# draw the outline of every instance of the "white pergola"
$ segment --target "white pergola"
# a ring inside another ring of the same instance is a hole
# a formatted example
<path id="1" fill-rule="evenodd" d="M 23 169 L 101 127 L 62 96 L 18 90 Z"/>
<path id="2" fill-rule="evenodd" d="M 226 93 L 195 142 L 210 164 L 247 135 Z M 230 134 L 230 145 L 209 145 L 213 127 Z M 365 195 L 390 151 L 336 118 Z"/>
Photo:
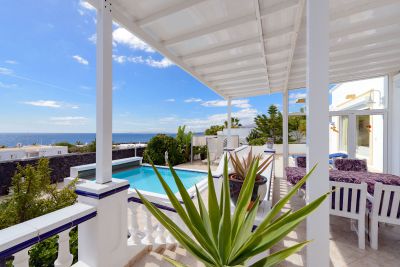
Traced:
<path id="1" fill-rule="evenodd" d="M 230 118 L 230 102 L 235 98 L 263 95 L 283 91 L 284 160 L 286 166 L 288 155 L 288 90 L 304 87 L 308 89 L 307 109 L 308 167 L 318 163 L 318 168 L 308 182 L 306 200 L 310 201 L 328 191 L 328 150 L 329 95 L 328 84 L 395 73 L 400 67 L 400 0 L 206 0 L 86 0 L 98 9 L 97 32 L 97 162 L 96 179 L 98 183 L 108 183 L 111 179 L 112 107 L 112 20 L 114 20 L 218 94 L 228 100 L 228 114 Z M 329 266 L 329 209 L 327 201 L 307 221 L 307 238 L 314 240 L 307 248 L 307 266 Z"/>

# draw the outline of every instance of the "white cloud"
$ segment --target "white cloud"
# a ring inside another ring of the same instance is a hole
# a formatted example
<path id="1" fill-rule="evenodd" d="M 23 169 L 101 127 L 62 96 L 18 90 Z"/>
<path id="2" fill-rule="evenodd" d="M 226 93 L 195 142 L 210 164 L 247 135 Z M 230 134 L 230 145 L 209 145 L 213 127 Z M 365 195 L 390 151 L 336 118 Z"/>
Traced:
<path id="1" fill-rule="evenodd" d="M 152 67 L 157 68 L 166 68 L 171 66 L 174 65 L 172 62 L 165 58 L 161 60 L 154 60 L 154 59 L 150 57 L 144 58 L 141 56 L 131 56 L 117 55 L 113 55 L 113 59 L 118 63 L 122 64 L 127 62 L 141 64 L 145 64 Z"/>
<path id="2" fill-rule="evenodd" d="M 6 84 L 0 81 L 0 88 L 1 88 L 9 89 L 14 88 L 18 86 L 15 84 Z"/>
<path id="3" fill-rule="evenodd" d="M 159 68 L 166 68 L 171 66 L 174 65 L 170 60 L 164 57 L 162 60 L 156 60 L 150 57 L 149 56 L 146 60 L 146 64 L 152 67 Z"/>
<path id="4" fill-rule="evenodd" d="M 159 122 L 164 124 L 168 123 L 175 122 L 179 119 L 178 118 L 174 116 L 169 116 L 171 117 L 167 117 L 161 118 L 160 117 Z"/>
<path id="5" fill-rule="evenodd" d="M 289 98 L 292 99 L 306 98 L 307 96 L 307 94 L 305 93 L 292 93 L 290 94 L 289 92 Z"/>
<path id="6" fill-rule="evenodd" d="M 190 98 L 183 101 L 186 103 L 198 102 L 202 102 L 202 99 L 198 98 Z"/>
<path id="7" fill-rule="evenodd" d="M 67 116 L 65 117 L 51 117 L 50 120 L 52 124 L 59 125 L 69 126 L 70 125 L 84 125 L 88 122 L 88 118 L 81 116 Z"/>
<path id="8" fill-rule="evenodd" d="M 175 99 L 173 98 L 169 98 L 171 99 L 167 99 L 164 101 L 169 102 L 175 102 Z"/>
<path id="9" fill-rule="evenodd" d="M 119 27 L 113 31 L 113 41 L 117 44 L 125 45 L 133 49 L 138 50 L 142 50 L 148 52 L 153 53 L 156 51 L 150 47 L 150 46 L 134 35 L 125 29 L 121 27 Z"/>
<path id="10" fill-rule="evenodd" d="M 87 2 L 83 0 L 80 0 L 79 4 L 80 6 L 81 7 L 88 10 L 93 11 L 97 10 L 96 9 L 96 8 L 92 6 L 92 5 Z"/>
<path id="11" fill-rule="evenodd" d="M 227 106 L 227 101 L 225 100 L 213 100 L 209 101 L 205 101 L 200 105 L 207 107 L 223 107 Z M 231 105 L 238 108 L 250 108 L 251 106 L 248 99 L 244 99 L 242 100 L 232 100 Z"/>
<path id="12" fill-rule="evenodd" d="M 186 125 L 191 129 L 196 131 L 203 130 L 213 125 L 222 125 L 227 118 L 227 113 L 219 113 L 221 114 L 216 114 L 209 116 L 206 118 L 184 119 L 181 123 Z M 258 113 L 256 109 L 246 108 L 247 109 L 242 109 L 236 112 L 232 112 L 232 117 L 237 117 L 242 125 L 249 125 L 254 123 L 254 118 Z"/>
<path id="13" fill-rule="evenodd" d="M 0 74 L 5 75 L 9 75 L 13 74 L 13 71 L 10 69 L 2 67 L 0 67 Z"/>
<path id="14" fill-rule="evenodd" d="M 88 65 L 89 64 L 88 60 L 87 60 L 82 57 L 78 55 L 73 55 L 75 56 L 71 57 L 79 63 L 84 65 Z"/>
<path id="15" fill-rule="evenodd" d="M 22 102 L 23 104 L 35 106 L 39 107 L 58 108 L 64 108 L 79 109 L 79 106 L 74 104 L 65 103 L 57 101 L 51 100 L 39 100 L 35 101 L 28 101 Z"/>
<path id="16" fill-rule="evenodd" d="M 96 44 L 97 40 L 97 36 L 98 35 L 95 34 L 91 35 L 88 39 L 91 43 Z"/>
<path id="17" fill-rule="evenodd" d="M 14 65 L 17 64 L 18 64 L 18 62 L 14 60 L 5 60 L 5 63 Z"/>

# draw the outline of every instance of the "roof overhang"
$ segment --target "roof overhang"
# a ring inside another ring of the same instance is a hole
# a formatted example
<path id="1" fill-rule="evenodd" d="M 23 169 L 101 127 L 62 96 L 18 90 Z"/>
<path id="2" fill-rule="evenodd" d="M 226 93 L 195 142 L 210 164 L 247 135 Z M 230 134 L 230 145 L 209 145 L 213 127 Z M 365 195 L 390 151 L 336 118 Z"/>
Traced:
<path id="1" fill-rule="evenodd" d="M 306 87 L 306 21 L 305 8 L 306 0 L 232 0 L 112 0 L 112 16 L 115 21 L 223 97 L 247 97 Z M 330 60 L 329 75 L 331 83 L 335 83 L 384 75 L 400 70 L 400 2 L 396 0 L 330 0 Z M 98 0 L 86 0 L 96 7 Z"/>

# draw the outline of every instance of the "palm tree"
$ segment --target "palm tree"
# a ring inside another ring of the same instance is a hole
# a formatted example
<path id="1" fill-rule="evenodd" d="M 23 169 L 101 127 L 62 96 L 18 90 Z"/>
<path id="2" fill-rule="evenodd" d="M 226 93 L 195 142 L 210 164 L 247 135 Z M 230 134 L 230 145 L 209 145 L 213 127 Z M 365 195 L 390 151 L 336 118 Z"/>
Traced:
<path id="1" fill-rule="evenodd" d="M 231 120 L 231 128 L 238 128 L 242 126 L 242 124 L 240 124 L 240 122 L 239 118 L 235 117 L 232 117 Z M 228 123 L 226 120 L 224 123 L 225 128 L 228 128 Z"/>

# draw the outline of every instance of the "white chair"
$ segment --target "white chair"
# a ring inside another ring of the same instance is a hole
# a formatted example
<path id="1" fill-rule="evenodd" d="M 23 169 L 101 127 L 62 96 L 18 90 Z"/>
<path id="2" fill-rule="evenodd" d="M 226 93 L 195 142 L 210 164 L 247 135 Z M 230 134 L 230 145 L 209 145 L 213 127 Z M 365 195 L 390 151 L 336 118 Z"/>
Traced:
<path id="1" fill-rule="evenodd" d="M 372 249 L 378 249 L 378 228 L 379 222 L 400 225 L 400 212 L 399 208 L 400 202 L 400 186 L 387 185 L 380 183 L 375 183 L 374 190 L 374 197 L 368 194 L 368 198 L 372 204 L 372 208 L 368 215 L 369 215 L 369 219 L 370 225 L 369 229 L 370 243 Z"/>
<path id="2" fill-rule="evenodd" d="M 366 211 L 367 189 L 367 184 L 365 183 L 358 184 L 341 182 L 330 181 L 330 187 L 333 191 L 330 197 L 330 214 L 333 215 L 352 219 L 358 221 L 358 228 L 354 229 L 358 235 L 358 245 L 360 249 L 365 249 L 365 217 Z"/>

